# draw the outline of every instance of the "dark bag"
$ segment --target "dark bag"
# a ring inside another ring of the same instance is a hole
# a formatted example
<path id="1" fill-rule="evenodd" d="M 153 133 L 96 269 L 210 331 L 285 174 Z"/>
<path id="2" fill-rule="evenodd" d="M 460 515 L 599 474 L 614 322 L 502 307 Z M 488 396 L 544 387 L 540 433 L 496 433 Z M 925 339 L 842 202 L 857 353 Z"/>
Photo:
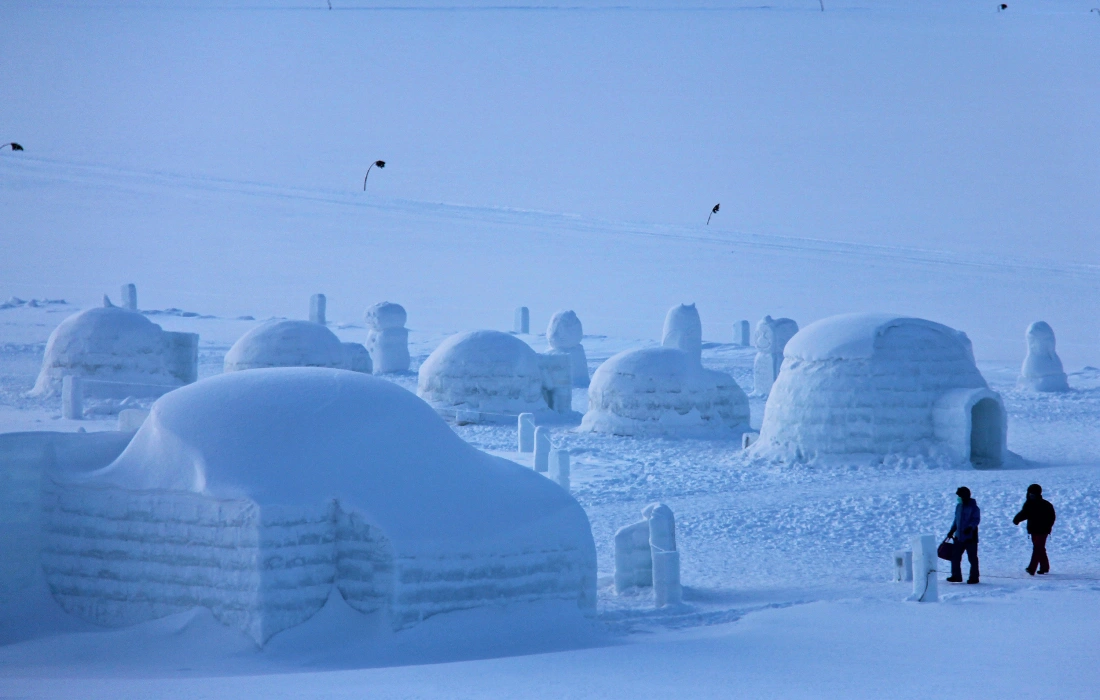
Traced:
<path id="1" fill-rule="evenodd" d="M 946 537 L 937 548 L 937 555 L 939 559 L 951 561 L 953 558 L 955 547 L 954 543 L 949 543 Z"/>

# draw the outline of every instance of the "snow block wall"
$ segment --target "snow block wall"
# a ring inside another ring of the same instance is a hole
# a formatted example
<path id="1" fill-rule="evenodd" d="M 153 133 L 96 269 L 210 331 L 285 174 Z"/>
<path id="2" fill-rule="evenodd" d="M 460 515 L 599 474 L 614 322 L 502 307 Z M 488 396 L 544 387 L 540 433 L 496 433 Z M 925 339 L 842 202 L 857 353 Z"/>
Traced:
<path id="1" fill-rule="evenodd" d="M 323 606 L 334 588 L 360 613 L 382 611 L 397 630 L 435 615 L 485 605 L 508 605 L 513 614 L 523 615 L 525 602 L 560 598 L 576 602 L 578 614 L 590 614 L 595 608 L 596 558 L 587 517 L 576 501 L 555 484 L 511 462 L 481 453 L 457 437 L 430 407 L 397 385 L 348 371 L 313 368 L 284 368 L 222 374 L 161 397 L 127 449 L 108 467 L 86 474 L 54 474 L 43 494 L 43 570 L 54 597 L 70 612 L 103 625 L 125 625 L 200 606 L 262 644 L 280 631 L 305 621 Z"/>
<path id="2" fill-rule="evenodd" d="M 16 601 L 20 593 L 41 579 L 41 532 L 42 488 L 44 480 L 61 463 L 76 471 L 87 471 L 107 465 L 122 452 L 131 436 L 114 432 L 77 433 L 41 432 L 0 434 L 0 602 Z"/>
<path id="3" fill-rule="evenodd" d="M 782 368 L 766 404 L 759 440 L 750 448 L 760 453 L 802 460 L 818 454 L 860 454 L 881 455 L 936 451 L 950 455 L 954 460 L 992 466 L 1005 457 L 1006 414 L 999 395 L 989 390 L 973 359 L 970 342 L 964 333 L 926 320 L 874 314 L 850 314 L 819 320 L 797 333 L 786 346 Z"/>
<path id="4" fill-rule="evenodd" d="M 196 334 L 167 333 L 140 313 L 112 306 L 87 309 L 65 319 L 51 334 L 48 340 L 41 370 L 30 395 L 37 396 L 59 395 L 64 375 L 109 381 L 157 385 L 183 385 L 197 378 L 197 356 L 198 338 Z"/>
<path id="5" fill-rule="evenodd" d="M 589 409 L 582 421 L 581 430 L 622 435 L 658 435 L 704 437 L 736 437 L 749 429 L 749 406 L 747 397 L 730 374 L 704 369 L 699 361 L 701 332 L 693 328 L 699 317 L 693 306 L 680 306 L 672 310 L 666 323 L 665 341 L 676 346 L 630 350 L 615 355 L 602 364 L 593 375 L 589 391 Z"/>
<path id="6" fill-rule="evenodd" d="M 268 321 L 250 330 L 233 344 L 224 359 L 224 372 L 230 372 L 251 369 L 279 367 L 313 367 L 344 368 L 347 357 L 342 343 L 333 332 L 323 325 L 307 321 L 295 320 Z"/>

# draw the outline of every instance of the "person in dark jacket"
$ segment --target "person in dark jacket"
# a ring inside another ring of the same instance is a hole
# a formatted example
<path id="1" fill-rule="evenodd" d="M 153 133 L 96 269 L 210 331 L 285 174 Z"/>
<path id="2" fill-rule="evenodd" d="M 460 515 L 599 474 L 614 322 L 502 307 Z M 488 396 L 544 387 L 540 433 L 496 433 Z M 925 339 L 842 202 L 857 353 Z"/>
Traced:
<path id="1" fill-rule="evenodd" d="M 963 553 L 967 554 L 970 568 L 967 584 L 979 584 L 978 537 L 978 528 L 980 521 L 980 510 L 969 489 L 964 486 L 956 490 L 957 500 L 954 522 L 946 538 L 954 538 L 955 547 L 951 561 L 951 575 L 946 581 L 958 583 L 962 583 L 961 564 Z"/>
<path id="2" fill-rule="evenodd" d="M 1042 497 L 1042 487 L 1037 484 L 1031 484 L 1027 490 L 1025 502 L 1021 510 L 1013 519 L 1014 526 L 1027 520 L 1027 529 L 1033 544 L 1033 550 L 1031 560 L 1025 571 L 1030 575 L 1041 574 L 1048 574 L 1050 567 L 1046 551 L 1046 542 L 1056 520 L 1056 514 L 1053 505 Z"/>

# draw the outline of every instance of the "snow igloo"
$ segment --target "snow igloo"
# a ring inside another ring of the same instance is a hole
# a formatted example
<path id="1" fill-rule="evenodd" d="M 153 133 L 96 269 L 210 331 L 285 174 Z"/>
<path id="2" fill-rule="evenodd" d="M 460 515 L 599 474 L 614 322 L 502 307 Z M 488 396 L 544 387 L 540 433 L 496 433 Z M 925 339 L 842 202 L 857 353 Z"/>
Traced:
<path id="1" fill-rule="evenodd" d="M 123 626 L 199 607 L 262 644 L 279 632 L 306 621 L 337 593 L 357 612 L 381 614 L 396 631 L 434 616 L 484 606 L 507 606 L 512 616 L 553 604 L 562 616 L 592 614 L 596 601 L 596 555 L 588 519 L 580 505 L 558 485 L 531 470 L 476 450 L 458 437 L 428 405 L 396 384 L 359 373 L 322 368 L 278 368 L 219 374 L 161 397 L 129 445 L 110 465 L 96 471 L 55 476 L 43 493 L 43 571 L 54 598 L 70 613 L 105 626 Z"/>
<path id="2" fill-rule="evenodd" d="M 570 356 L 556 353 L 541 354 L 513 335 L 497 331 L 479 330 L 452 335 L 439 345 L 419 368 L 418 395 L 443 414 L 467 422 L 505 423 L 514 421 L 520 413 L 533 413 L 541 420 L 578 415 L 572 411 L 572 374 Z"/>
<path id="3" fill-rule="evenodd" d="M 736 437 L 749 430 L 750 413 L 747 396 L 730 374 L 705 369 L 701 363 L 702 330 L 698 312 L 693 304 L 673 307 L 666 318 L 661 347 L 628 350 L 611 357 L 594 372 L 589 389 L 589 409 L 582 421 L 581 430 L 629 436 Z"/>
<path id="4" fill-rule="evenodd" d="M 230 372 L 251 369 L 282 367 L 318 367 L 347 369 L 358 372 L 371 373 L 373 368 L 371 358 L 365 347 L 356 343 L 342 343 L 332 331 L 320 323 L 298 320 L 279 320 L 264 323 L 250 330 L 235 342 L 224 358 L 224 372 Z"/>
<path id="5" fill-rule="evenodd" d="M 758 453 L 799 460 L 821 455 L 883 455 L 941 452 L 954 462 L 983 467 L 1001 466 L 1008 455 L 1006 444 L 1007 420 L 1001 396 L 990 389 L 975 364 L 970 341 L 964 333 L 927 320 L 876 314 L 849 314 L 822 319 L 800 330 L 786 345 L 781 369 L 766 403 L 759 439 L 752 449 Z"/>
<path id="6" fill-rule="evenodd" d="M 198 336 L 194 334 L 167 332 L 138 312 L 112 306 L 86 309 L 63 320 L 49 336 L 40 373 L 30 394 L 34 396 L 52 396 L 60 393 L 64 376 L 69 375 L 101 381 L 174 386 L 196 381 Z"/>

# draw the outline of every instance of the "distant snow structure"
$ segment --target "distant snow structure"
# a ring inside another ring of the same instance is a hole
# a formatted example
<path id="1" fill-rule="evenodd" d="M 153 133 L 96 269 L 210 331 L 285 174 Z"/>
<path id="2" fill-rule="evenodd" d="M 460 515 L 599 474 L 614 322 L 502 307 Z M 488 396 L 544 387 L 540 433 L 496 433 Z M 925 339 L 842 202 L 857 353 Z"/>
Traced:
<path id="1" fill-rule="evenodd" d="M 927 320 L 878 314 L 848 314 L 819 320 L 798 332 L 786 346 L 782 369 L 767 400 L 759 439 L 750 449 L 759 454 L 800 461 L 821 455 L 945 454 L 951 461 L 983 467 L 1001 466 L 1008 455 L 1006 444 L 1007 420 L 1001 396 L 990 390 L 974 362 L 970 341 L 964 333 Z"/>
<path id="2" fill-rule="evenodd" d="M 749 429 L 749 406 L 747 396 L 730 375 L 703 368 L 701 364 L 701 326 L 695 306 L 682 305 L 671 309 L 666 319 L 663 347 L 628 350 L 611 357 L 594 372 L 589 390 L 589 409 L 582 421 L 581 430 L 627 436 L 720 437 L 737 438 Z"/>
<path id="3" fill-rule="evenodd" d="M 136 285 L 132 283 L 122 285 L 121 290 L 122 307 L 128 310 L 134 311 L 138 310 L 137 294 Z"/>
<path id="4" fill-rule="evenodd" d="M 676 547 L 675 532 L 675 518 L 670 508 L 661 502 L 646 505 L 642 512 L 644 521 L 618 529 L 614 540 L 615 566 L 614 581 L 616 592 L 621 593 L 633 587 L 654 587 L 656 607 L 679 604 L 682 600 L 682 590 L 680 580 L 679 552 Z"/>
<path id="5" fill-rule="evenodd" d="M 42 367 L 30 396 L 53 396 L 59 394 L 66 375 L 89 379 L 123 383 L 176 386 L 195 381 L 197 377 L 197 360 L 198 338 L 196 334 L 167 332 L 140 313 L 113 306 L 86 309 L 65 319 L 51 334 L 47 342 Z"/>
<path id="6" fill-rule="evenodd" d="M 378 374 L 408 372 L 411 360 L 408 348 L 408 330 L 404 327 L 407 321 L 406 310 L 400 305 L 386 301 L 374 305 L 367 309 L 365 318 L 368 329 L 367 346 L 374 364 L 374 371 Z"/>
<path id="7" fill-rule="evenodd" d="M 585 351 L 582 344 L 583 336 L 582 324 L 573 310 L 555 312 L 551 319 L 546 332 L 548 342 L 552 352 L 568 355 L 570 362 L 572 382 L 573 387 L 587 388 L 590 382 Z"/>
<path id="8" fill-rule="evenodd" d="M 318 293 L 312 295 L 310 299 L 310 306 L 309 321 L 322 325 L 326 325 L 326 312 L 327 300 L 324 294 Z"/>
<path id="9" fill-rule="evenodd" d="M 343 368 L 351 371 L 369 374 L 373 374 L 373 363 L 371 355 L 365 346 L 361 344 L 352 342 L 341 342 L 344 352 L 344 359 Z"/>
<path id="10" fill-rule="evenodd" d="M 751 327 L 749 321 L 741 319 L 735 327 L 735 344 L 744 347 L 748 347 L 752 344 L 751 333 Z"/>
<path id="11" fill-rule="evenodd" d="M 1039 392 L 1064 392 L 1069 390 L 1068 382 L 1062 363 L 1055 350 L 1055 337 L 1051 326 L 1042 320 L 1028 326 L 1026 337 L 1028 349 L 1017 384 L 1018 388 Z"/>
<path id="12" fill-rule="evenodd" d="M 758 351 L 754 361 L 754 395 L 767 396 L 780 371 L 784 355 L 784 348 L 789 341 L 799 330 L 796 322 L 788 318 L 773 319 L 769 314 L 757 324 L 753 336 L 753 343 Z"/>
<path id="13" fill-rule="evenodd" d="M 233 344 L 224 359 L 224 371 L 229 372 L 252 369 L 279 367 L 313 367 L 346 368 L 349 361 L 356 361 L 357 352 L 347 350 L 332 331 L 320 324 L 301 320 L 279 320 L 264 323 L 250 330 Z"/>
<path id="14" fill-rule="evenodd" d="M 316 368 L 279 368 L 221 374 L 161 397 L 125 451 L 109 465 L 95 472 L 55 474 L 43 492 L 43 572 L 54 597 L 67 612 L 106 626 L 124 626 L 200 607 L 262 644 L 281 631 L 306 621 L 338 592 L 354 611 L 380 614 L 394 630 L 411 627 L 432 616 L 491 605 L 509 615 L 547 615 L 547 603 L 560 616 L 593 614 L 596 602 L 596 556 L 587 514 L 571 496 L 551 481 L 512 462 L 480 452 L 463 441 L 422 401 L 390 382 L 348 371 Z"/>
<path id="15" fill-rule="evenodd" d="M 529 334 L 530 316 L 528 307 L 516 307 L 514 314 L 514 333 L 519 334 Z"/>
<path id="16" fill-rule="evenodd" d="M 540 421 L 554 421 L 579 417 L 571 408 L 572 386 L 569 357 L 558 354 L 538 354 L 526 343 L 511 334 L 489 330 L 479 330 L 452 335 L 436 348 L 419 369 L 417 394 L 444 415 L 450 417 L 462 412 L 464 422 L 511 423 L 522 413 L 531 413 Z"/>

